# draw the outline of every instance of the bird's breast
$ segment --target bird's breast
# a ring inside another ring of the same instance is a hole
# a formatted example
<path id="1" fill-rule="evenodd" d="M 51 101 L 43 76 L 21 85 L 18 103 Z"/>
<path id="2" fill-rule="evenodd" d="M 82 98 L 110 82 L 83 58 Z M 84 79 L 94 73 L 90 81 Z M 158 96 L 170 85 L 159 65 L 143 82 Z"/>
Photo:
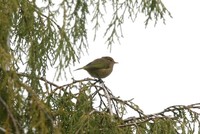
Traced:
<path id="1" fill-rule="evenodd" d="M 112 68 L 107 68 L 109 69 L 101 69 L 91 70 L 87 70 L 91 76 L 98 78 L 104 78 L 111 74 L 112 70 Z"/>

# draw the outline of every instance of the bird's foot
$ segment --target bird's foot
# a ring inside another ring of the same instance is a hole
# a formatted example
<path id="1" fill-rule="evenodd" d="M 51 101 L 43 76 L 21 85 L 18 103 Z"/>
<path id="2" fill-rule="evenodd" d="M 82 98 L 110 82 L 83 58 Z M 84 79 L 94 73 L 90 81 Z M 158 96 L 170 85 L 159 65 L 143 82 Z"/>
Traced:
<path id="1" fill-rule="evenodd" d="M 101 84 L 105 82 L 100 78 L 99 77 L 98 82 Z"/>

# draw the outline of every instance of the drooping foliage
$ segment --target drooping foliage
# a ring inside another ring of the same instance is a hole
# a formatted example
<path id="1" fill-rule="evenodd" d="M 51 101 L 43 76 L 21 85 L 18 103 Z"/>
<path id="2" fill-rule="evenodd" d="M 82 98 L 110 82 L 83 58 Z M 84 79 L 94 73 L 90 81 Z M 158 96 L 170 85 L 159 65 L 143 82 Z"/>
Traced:
<path id="1" fill-rule="evenodd" d="M 122 26 L 127 18 L 134 20 L 140 13 L 145 15 L 144 25 L 148 25 L 151 20 L 156 23 L 162 19 L 164 23 L 166 15 L 172 16 L 160 0 L 126 0 L 122 1 L 90 0 L 79 0 L 75 1 L 71 0 L 62 0 L 58 1 L 46 0 L 42 1 L 30 0 L 0 0 L 0 133 L 14 133 L 18 134 L 23 133 L 95 133 L 108 133 L 112 134 L 120 133 L 124 134 L 131 133 L 167 133 L 192 133 L 199 130 L 199 111 L 200 107 L 198 103 L 187 106 L 172 106 L 159 113 L 148 115 L 143 112 L 132 100 L 124 100 L 113 95 L 106 85 L 100 81 L 93 79 L 74 80 L 72 81 L 67 80 L 65 85 L 57 85 L 45 78 L 48 68 L 57 67 L 56 79 L 63 75 L 69 66 L 79 60 L 81 56 L 88 48 L 87 36 L 88 30 L 92 26 L 95 38 L 106 14 L 112 15 L 111 19 L 105 22 L 108 27 L 105 29 L 104 36 L 105 41 L 111 47 L 115 40 L 119 40 L 122 33 Z M 125 118 L 127 111 L 130 116 Z"/>

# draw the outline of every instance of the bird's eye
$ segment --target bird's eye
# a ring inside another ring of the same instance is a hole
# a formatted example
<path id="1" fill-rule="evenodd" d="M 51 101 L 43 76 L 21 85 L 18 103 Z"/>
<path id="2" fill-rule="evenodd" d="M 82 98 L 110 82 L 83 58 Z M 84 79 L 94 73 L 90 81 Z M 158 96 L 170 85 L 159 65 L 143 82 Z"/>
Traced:
<path id="1" fill-rule="evenodd" d="M 111 58 L 108 58 L 109 61 L 115 61 Z"/>

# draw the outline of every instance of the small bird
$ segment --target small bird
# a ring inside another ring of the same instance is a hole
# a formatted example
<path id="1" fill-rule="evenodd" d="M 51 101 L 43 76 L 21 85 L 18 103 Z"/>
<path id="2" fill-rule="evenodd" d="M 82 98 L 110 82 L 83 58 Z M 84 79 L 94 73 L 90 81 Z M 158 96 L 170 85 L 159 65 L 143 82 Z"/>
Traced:
<path id="1" fill-rule="evenodd" d="M 110 75 L 113 69 L 114 64 L 118 63 L 114 61 L 113 58 L 106 56 L 101 58 L 96 59 L 93 61 L 89 63 L 83 67 L 77 69 L 74 71 L 78 70 L 83 69 L 87 71 L 91 76 L 99 79 L 104 78 Z"/>

